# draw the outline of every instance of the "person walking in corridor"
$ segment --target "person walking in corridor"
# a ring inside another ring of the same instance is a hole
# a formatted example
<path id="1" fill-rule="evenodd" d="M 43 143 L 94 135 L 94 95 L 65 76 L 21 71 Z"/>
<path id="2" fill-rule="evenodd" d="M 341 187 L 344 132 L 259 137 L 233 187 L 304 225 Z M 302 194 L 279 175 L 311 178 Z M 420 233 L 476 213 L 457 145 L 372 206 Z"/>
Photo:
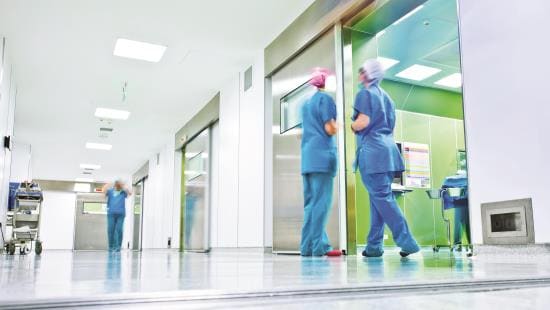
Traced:
<path id="1" fill-rule="evenodd" d="M 125 209 L 125 199 L 131 195 L 131 191 L 127 188 L 122 180 L 118 179 L 112 184 L 104 184 L 103 191 L 107 199 L 107 221 L 108 247 L 110 252 L 120 252 L 122 243 L 123 232 L 123 228 L 126 210 Z"/>
<path id="2" fill-rule="evenodd" d="M 384 224 L 388 225 L 391 231 L 395 242 L 401 248 L 400 255 L 404 257 L 419 251 L 419 246 L 410 231 L 406 220 L 398 206 L 392 191 L 391 186 L 395 174 L 404 172 L 404 162 L 394 140 L 393 133 L 396 119 L 395 106 L 392 100 L 380 85 L 384 75 L 384 70 L 381 63 L 375 59 L 368 59 L 359 70 L 359 79 L 363 87 L 358 93 L 355 101 L 351 128 L 356 135 L 357 146 L 355 168 L 360 170 L 362 180 L 369 194 L 370 202 L 370 230 L 367 240 L 367 245 L 362 254 L 367 257 L 378 257 L 383 255 Z"/>

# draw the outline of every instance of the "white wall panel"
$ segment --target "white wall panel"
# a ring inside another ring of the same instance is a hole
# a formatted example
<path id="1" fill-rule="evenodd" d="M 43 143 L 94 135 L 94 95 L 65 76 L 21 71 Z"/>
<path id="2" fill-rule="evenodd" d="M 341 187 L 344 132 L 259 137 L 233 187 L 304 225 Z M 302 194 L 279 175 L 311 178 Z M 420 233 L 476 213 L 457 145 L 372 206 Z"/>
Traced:
<path id="1" fill-rule="evenodd" d="M 548 193 L 548 156 L 550 149 L 548 138 L 550 131 L 550 106 L 548 102 L 548 69 L 550 65 L 550 43 L 547 39 L 550 26 L 550 2 L 545 0 L 533 0 L 525 2 L 510 1 L 505 4 L 497 0 L 459 0 L 462 62 L 464 79 L 465 122 L 469 165 L 470 195 L 470 210 L 472 222 L 473 242 L 482 243 L 480 203 L 532 197 L 535 222 L 535 237 L 537 243 L 550 242 L 550 227 L 547 223 L 550 216 L 550 197 Z"/>
<path id="2" fill-rule="evenodd" d="M 251 88 L 244 92 L 244 78 L 241 78 L 241 90 L 239 114 L 240 125 L 239 132 L 239 182 L 238 247 L 263 247 L 264 199 L 264 116 L 264 88 L 263 53 L 256 58 L 253 67 L 253 80 Z"/>
<path id="3" fill-rule="evenodd" d="M 238 241 L 239 195 L 239 138 L 240 93 L 239 89 L 240 83 L 238 74 L 234 78 L 227 82 L 220 92 L 220 117 L 219 121 L 220 137 L 219 153 L 220 151 L 219 192 L 220 202 L 217 214 L 218 218 L 218 247 L 238 247 Z"/>

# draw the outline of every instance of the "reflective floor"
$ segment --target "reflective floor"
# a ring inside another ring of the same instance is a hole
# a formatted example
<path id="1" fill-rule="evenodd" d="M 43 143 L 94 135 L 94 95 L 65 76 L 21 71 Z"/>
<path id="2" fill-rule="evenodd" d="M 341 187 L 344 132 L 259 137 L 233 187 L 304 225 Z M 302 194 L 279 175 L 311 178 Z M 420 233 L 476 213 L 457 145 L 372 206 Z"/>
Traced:
<path id="1" fill-rule="evenodd" d="M 142 252 L 124 252 L 120 254 L 97 252 L 46 251 L 40 256 L 0 256 L 0 299 L 4 302 L 28 302 L 35 299 L 72 298 L 94 299 L 97 294 L 105 299 L 123 296 L 141 296 L 178 291 L 179 296 L 214 296 L 218 294 L 280 291 L 287 292 L 303 290 L 311 291 L 334 288 L 381 287 L 404 284 L 449 283 L 460 283 L 473 284 L 489 280 L 510 279 L 535 279 L 550 278 L 550 255 L 535 255 L 513 256 L 486 255 L 468 258 L 464 255 L 450 256 L 449 252 L 436 253 L 425 251 L 408 259 L 401 259 L 396 251 L 387 251 L 384 258 L 341 257 L 303 258 L 298 256 L 265 254 L 258 250 L 218 250 L 208 254 L 191 253 L 183 254 L 176 251 L 151 250 Z M 332 308 L 348 307 L 350 302 L 359 302 L 363 305 L 377 305 L 373 300 L 363 301 L 357 298 L 363 293 L 359 293 L 344 300 L 323 300 L 318 298 L 312 302 Z M 442 302 L 447 298 L 462 298 L 464 293 L 450 292 L 433 298 Z M 422 303 L 418 296 L 400 296 L 404 303 Z M 537 292 L 547 303 L 550 291 L 543 293 L 546 288 L 527 288 Z M 467 293 L 468 300 L 476 303 L 478 293 Z M 527 293 L 517 291 L 519 299 Z M 306 300 L 296 307 L 306 306 Z M 255 307 L 259 305 L 252 303 L 245 306 Z M 289 301 L 277 300 L 284 303 Z"/>

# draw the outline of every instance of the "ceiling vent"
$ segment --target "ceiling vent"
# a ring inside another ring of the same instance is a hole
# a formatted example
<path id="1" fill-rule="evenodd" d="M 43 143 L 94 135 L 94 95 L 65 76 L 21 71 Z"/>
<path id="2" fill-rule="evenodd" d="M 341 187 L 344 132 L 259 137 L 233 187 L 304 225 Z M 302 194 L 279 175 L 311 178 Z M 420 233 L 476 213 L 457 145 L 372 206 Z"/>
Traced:
<path id="1" fill-rule="evenodd" d="M 99 137 L 102 138 L 108 138 L 109 134 L 113 132 L 114 129 L 110 127 L 100 127 L 99 132 Z"/>

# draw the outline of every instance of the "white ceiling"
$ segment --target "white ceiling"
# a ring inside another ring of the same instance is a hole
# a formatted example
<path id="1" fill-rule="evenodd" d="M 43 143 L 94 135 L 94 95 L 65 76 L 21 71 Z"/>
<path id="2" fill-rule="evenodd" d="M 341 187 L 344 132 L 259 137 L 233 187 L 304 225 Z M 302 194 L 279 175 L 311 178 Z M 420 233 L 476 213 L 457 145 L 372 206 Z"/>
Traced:
<path id="1" fill-rule="evenodd" d="M 96 180 L 110 180 L 115 177 L 129 175 L 168 142 L 172 134 L 189 120 L 222 86 L 226 81 L 251 64 L 255 56 L 268 44 L 293 20 L 311 4 L 313 0 L 259 0 L 211 1 L 181 0 L 177 1 L 95 0 L 58 0 L 52 1 L 0 0 L 0 34 L 6 36 L 11 59 L 16 66 L 18 96 L 15 125 L 15 140 L 20 143 L 30 143 L 33 149 L 33 178 L 72 180 L 80 175 L 79 163 L 93 163 L 102 165 L 102 169 L 93 176 Z M 165 45 L 169 47 L 160 63 L 152 63 L 115 57 L 112 53 L 117 37 Z M 98 136 L 99 121 L 93 116 L 96 106 L 131 110 L 130 120 L 114 122 L 115 131 L 106 142 L 114 145 L 111 151 L 97 151 L 84 149 L 85 142 L 103 142 Z M 121 87 L 124 81 L 128 81 L 128 95 L 126 103 L 122 103 Z"/>

